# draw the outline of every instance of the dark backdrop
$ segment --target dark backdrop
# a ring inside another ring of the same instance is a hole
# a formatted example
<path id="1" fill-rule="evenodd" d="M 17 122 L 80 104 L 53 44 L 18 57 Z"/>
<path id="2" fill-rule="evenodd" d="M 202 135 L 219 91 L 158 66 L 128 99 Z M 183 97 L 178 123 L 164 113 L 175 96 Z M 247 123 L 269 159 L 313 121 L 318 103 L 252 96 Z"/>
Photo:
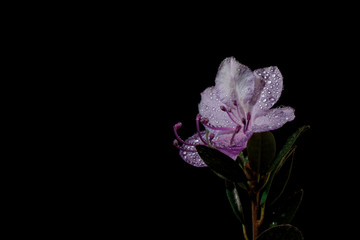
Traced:
<path id="1" fill-rule="evenodd" d="M 174 124 L 180 121 L 184 124 L 179 133 L 185 139 L 195 133 L 195 117 L 198 112 L 197 106 L 200 100 L 200 93 L 208 87 L 213 85 L 219 64 L 226 57 L 233 56 L 240 62 L 254 69 L 271 66 L 278 66 L 284 77 L 284 91 L 276 106 L 284 105 L 295 108 L 296 119 L 275 132 L 279 147 L 291 133 L 303 125 L 311 125 L 311 129 L 299 139 L 292 176 L 288 189 L 295 191 L 301 189 L 305 192 L 303 202 L 293 222 L 307 236 L 317 228 L 318 220 L 324 210 L 321 204 L 321 191 L 318 187 L 323 180 L 318 175 L 325 160 L 319 156 L 322 147 L 324 124 L 323 120 L 328 111 L 325 98 L 323 100 L 320 92 L 328 90 L 321 88 L 329 76 L 323 70 L 326 64 L 322 63 L 328 56 L 328 49 L 315 41 L 301 38 L 300 32 L 293 35 L 282 36 L 280 41 L 262 42 L 242 41 L 242 36 L 230 37 L 224 41 L 210 43 L 205 40 L 211 36 L 202 37 L 199 41 L 192 35 L 187 35 L 184 39 L 173 36 L 157 45 L 151 50 L 147 49 L 146 54 L 133 60 L 136 66 L 133 71 L 142 73 L 140 79 L 132 79 L 139 85 L 134 88 L 140 91 L 141 95 L 135 94 L 137 105 L 129 104 L 138 115 L 127 117 L 138 122 L 134 139 L 136 146 L 130 161 L 135 161 L 136 171 L 140 171 L 141 179 L 132 189 L 135 193 L 136 199 L 129 200 L 136 203 L 136 214 L 134 222 L 143 226 L 154 235 L 160 235 L 171 238 L 175 236 L 208 238 L 216 236 L 224 239 L 241 235 L 241 228 L 233 214 L 225 194 L 224 182 L 205 168 L 196 168 L 185 163 L 180 157 L 176 148 L 172 146 Z"/>
<path id="2" fill-rule="evenodd" d="M 172 239 L 176 237 L 203 238 L 220 237 L 224 239 L 241 235 L 241 229 L 231 210 L 225 194 L 224 182 L 206 168 L 196 168 L 185 163 L 180 157 L 176 148 L 171 145 L 174 138 L 173 125 L 180 121 L 184 124 L 179 133 L 185 139 L 196 132 L 195 119 L 201 91 L 213 85 L 218 67 L 224 58 L 232 56 L 253 70 L 270 66 L 278 66 L 284 78 L 284 91 L 276 106 L 285 105 L 295 108 L 295 120 L 274 131 L 279 147 L 297 128 L 309 124 L 311 128 L 298 140 L 293 172 L 288 189 L 293 191 L 304 189 L 303 202 L 293 222 L 304 234 L 306 239 L 321 239 L 335 224 L 333 219 L 336 214 L 352 211 L 352 204 L 335 206 L 354 192 L 345 189 L 351 181 L 347 173 L 351 168 L 340 161 L 348 155 L 344 133 L 348 127 L 348 111 L 347 84 L 349 80 L 344 70 L 350 61 L 347 56 L 352 53 L 344 43 L 335 41 L 334 37 L 348 32 L 332 25 L 293 24 L 291 28 L 284 25 L 251 29 L 243 26 L 228 31 L 219 26 L 209 24 L 199 25 L 173 23 L 169 27 L 164 20 L 150 22 L 144 21 L 127 31 L 121 28 L 116 32 L 103 26 L 98 29 L 100 33 L 89 42 L 81 41 L 76 46 L 74 65 L 84 82 L 77 87 L 83 95 L 75 109 L 76 114 L 85 112 L 86 118 L 75 125 L 82 130 L 76 133 L 87 139 L 84 150 L 85 156 L 78 167 L 81 175 L 73 193 L 80 198 L 74 206 L 79 209 L 74 222 L 85 219 L 84 226 L 85 231 L 120 236 L 127 230 L 134 236 L 153 236 L 162 239 Z"/>

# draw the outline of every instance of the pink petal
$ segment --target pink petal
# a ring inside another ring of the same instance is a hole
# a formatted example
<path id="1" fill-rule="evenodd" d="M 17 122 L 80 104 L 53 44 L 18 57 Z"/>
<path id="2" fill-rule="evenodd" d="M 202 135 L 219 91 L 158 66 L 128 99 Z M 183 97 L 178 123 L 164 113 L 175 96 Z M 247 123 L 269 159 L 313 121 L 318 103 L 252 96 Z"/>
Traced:
<path id="1" fill-rule="evenodd" d="M 254 75 L 250 69 L 247 66 L 240 64 L 235 58 L 231 57 L 224 59 L 220 66 L 215 80 L 217 93 L 221 101 L 228 105 L 228 106 L 232 106 L 234 101 L 239 101 L 246 102 L 250 101 L 253 95 L 254 89 Z"/>
<path id="2" fill-rule="evenodd" d="M 284 125 L 287 122 L 292 121 L 295 117 L 294 113 L 294 109 L 290 107 L 284 107 L 282 108 L 278 108 L 267 110 L 264 115 L 257 117 L 252 123 L 252 131 L 255 132 L 263 132 L 277 129 Z"/>
<path id="3" fill-rule="evenodd" d="M 267 110 L 271 108 L 279 99 L 283 88 L 283 78 L 278 68 L 276 67 L 269 67 L 255 70 L 254 72 L 260 80 L 263 87 L 261 91 L 257 96 L 256 102 L 254 105 L 253 110 L 256 111 Z"/>
<path id="4" fill-rule="evenodd" d="M 180 150 L 180 155 L 183 159 L 187 163 L 196 167 L 205 167 L 207 166 L 200 157 L 198 153 L 193 151 L 197 151 L 196 150 L 195 146 L 185 145 L 183 145 L 182 148 L 186 149 L 184 150 Z M 200 139 L 199 135 L 196 133 L 185 141 L 186 142 L 190 144 L 201 144 L 202 142 Z M 205 137 L 205 131 L 202 131 L 201 133 L 203 137 L 204 139 Z"/>
<path id="5" fill-rule="evenodd" d="M 220 127 L 231 128 L 235 129 L 236 125 L 229 117 L 226 112 L 222 111 L 220 107 L 225 105 L 220 100 L 216 93 L 215 87 L 210 87 L 205 90 L 205 91 L 201 93 L 201 101 L 198 107 L 199 109 L 199 113 L 204 117 L 208 119 L 209 119 L 209 124 L 216 127 Z"/>

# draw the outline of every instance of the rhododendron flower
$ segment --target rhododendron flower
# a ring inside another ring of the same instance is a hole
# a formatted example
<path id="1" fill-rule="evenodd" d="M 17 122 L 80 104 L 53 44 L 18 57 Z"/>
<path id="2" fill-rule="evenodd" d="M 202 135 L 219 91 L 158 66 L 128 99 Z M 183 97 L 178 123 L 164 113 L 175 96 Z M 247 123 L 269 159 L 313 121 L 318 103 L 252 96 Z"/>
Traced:
<path id="1" fill-rule="evenodd" d="M 252 71 L 246 66 L 241 64 L 232 57 L 225 59 L 220 66 L 215 81 L 215 86 L 210 87 L 201 93 L 201 103 L 198 105 L 199 113 L 196 118 L 197 133 L 192 136 L 185 141 L 181 139 L 177 132 L 182 124 L 179 123 L 174 126 L 174 130 L 177 140 L 174 140 L 174 145 L 180 149 L 180 156 L 188 163 L 197 167 L 202 167 L 206 166 L 197 152 L 195 146 L 199 144 L 212 146 L 235 160 L 239 153 L 246 148 L 247 141 L 253 133 L 274 130 L 279 128 L 289 121 L 292 121 L 295 117 L 293 108 L 289 107 L 285 107 L 271 108 L 279 100 L 283 87 L 283 79 L 278 67 L 268 67 Z M 200 123 L 204 126 L 205 130 L 200 131 Z"/>

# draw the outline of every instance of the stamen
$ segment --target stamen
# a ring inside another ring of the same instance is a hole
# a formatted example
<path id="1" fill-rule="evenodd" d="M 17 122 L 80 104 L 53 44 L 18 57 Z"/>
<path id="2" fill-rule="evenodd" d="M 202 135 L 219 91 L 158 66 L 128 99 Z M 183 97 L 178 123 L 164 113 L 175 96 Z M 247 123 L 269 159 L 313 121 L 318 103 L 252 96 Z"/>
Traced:
<path id="1" fill-rule="evenodd" d="M 242 122 L 244 126 L 246 125 L 246 121 L 245 118 L 242 118 Z"/>
<path id="2" fill-rule="evenodd" d="M 249 111 L 247 114 L 247 118 L 246 125 L 244 125 L 244 131 L 245 133 L 248 129 L 251 117 L 251 115 Z"/>
<path id="3" fill-rule="evenodd" d="M 239 123 L 233 119 L 231 115 L 230 116 L 231 110 L 232 109 L 228 109 L 224 106 L 221 106 L 220 109 L 228 114 L 229 118 L 236 124 L 239 125 Z"/>
<path id="4" fill-rule="evenodd" d="M 178 141 L 176 139 L 173 141 L 173 145 L 179 149 L 179 150 L 187 152 L 198 152 L 195 150 L 185 149 L 184 147 L 180 147 Z"/>
<path id="5" fill-rule="evenodd" d="M 210 143 L 211 143 L 215 136 L 215 134 L 214 133 L 210 133 L 209 137 Z"/>
<path id="6" fill-rule="evenodd" d="M 200 121 L 205 127 L 210 129 L 217 130 L 225 131 L 229 131 L 233 130 L 233 128 L 227 127 L 216 127 L 209 124 L 208 125 L 209 119 L 205 118 L 202 118 Z"/>
<path id="7" fill-rule="evenodd" d="M 197 114 L 196 119 L 196 125 L 198 134 L 201 141 L 206 145 L 207 145 L 207 142 L 204 140 L 200 131 L 200 125 L 199 125 L 201 118 L 201 114 Z"/>
<path id="8" fill-rule="evenodd" d="M 194 144 L 188 143 L 181 139 L 177 132 L 177 130 L 181 128 L 182 124 L 180 121 L 179 123 L 175 124 L 174 127 L 174 132 L 177 139 L 183 144 L 191 146 L 196 146 L 196 144 Z"/>
<path id="9" fill-rule="evenodd" d="M 238 125 L 235 130 L 231 138 L 230 143 L 232 145 L 234 138 L 237 133 L 239 133 L 239 131 L 240 131 L 242 127 L 239 125 Z"/>

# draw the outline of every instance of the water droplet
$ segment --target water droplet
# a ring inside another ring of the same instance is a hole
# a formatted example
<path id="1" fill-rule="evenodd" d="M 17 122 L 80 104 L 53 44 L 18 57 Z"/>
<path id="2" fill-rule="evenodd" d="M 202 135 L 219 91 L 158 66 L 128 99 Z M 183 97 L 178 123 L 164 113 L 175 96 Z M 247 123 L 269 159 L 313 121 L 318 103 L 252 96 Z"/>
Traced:
<path id="1" fill-rule="evenodd" d="M 266 102 L 267 101 L 266 97 L 264 100 L 263 98 L 263 102 Z"/>
<path id="2" fill-rule="evenodd" d="M 272 97 L 268 100 L 273 101 L 274 101 L 276 100 Z"/>
<path id="3" fill-rule="evenodd" d="M 273 82 L 270 80 L 266 83 L 271 84 Z"/>
<path id="4" fill-rule="evenodd" d="M 273 75 L 271 76 L 275 78 L 277 76 L 275 74 L 271 74 Z"/>

